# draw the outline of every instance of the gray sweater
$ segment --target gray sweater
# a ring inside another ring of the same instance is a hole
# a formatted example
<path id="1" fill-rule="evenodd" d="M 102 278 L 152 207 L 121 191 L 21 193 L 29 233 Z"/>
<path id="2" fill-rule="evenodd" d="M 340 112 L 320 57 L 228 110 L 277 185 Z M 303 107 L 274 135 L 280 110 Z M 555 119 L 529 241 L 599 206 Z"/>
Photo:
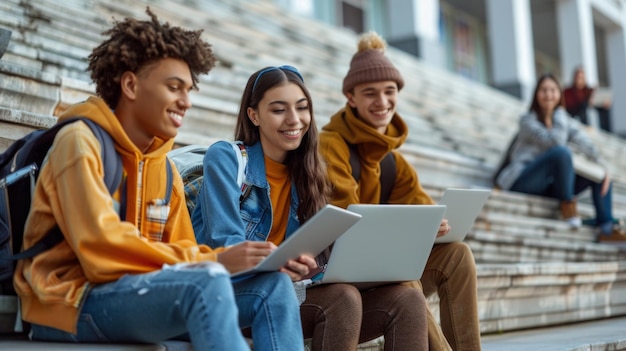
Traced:
<path id="1" fill-rule="evenodd" d="M 595 161 L 599 162 L 599 155 L 591 140 L 582 128 L 582 125 L 577 121 L 571 118 L 563 108 L 559 107 L 555 111 L 553 115 L 553 125 L 550 130 L 539 120 L 534 112 L 530 112 L 521 116 L 519 123 L 519 130 L 517 139 L 512 146 L 510 156 L 510 163 L 501 171 L 496 180 L 496 184 L 501 188 L 506 190 L 510 189 L 527 165 L 538 156 L 544 153 L 553 147 L 559 145 L 565 146 L 576 145 L 577 149 Z"/>

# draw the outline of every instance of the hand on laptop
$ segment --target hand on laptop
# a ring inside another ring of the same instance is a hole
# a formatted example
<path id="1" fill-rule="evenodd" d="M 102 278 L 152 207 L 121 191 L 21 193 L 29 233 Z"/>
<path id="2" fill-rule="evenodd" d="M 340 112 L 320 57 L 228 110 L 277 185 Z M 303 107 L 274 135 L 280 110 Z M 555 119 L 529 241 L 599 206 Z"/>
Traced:
<path id="1" fill-rule="evenodd" d="M 231 274 L 254 267 L 273 251 L 276 249 L 276 245 L 270 242 L 244 241 L 244 242 L 231 246 L 226 250 L 218 254 L 218 262 L 224 265 Z"/>
<path id="2" fill-rule="evenodd" d="M 295 260 L 290 260 L 279 270 L 289 275 L 292 281 L 298 281 L 302 280 L 305 276 L 309 274 L 310 270 L 317 268 L 317 264 L 314 257 L 310 255 L 302 255 Z"/>
<path id="3" fill-rule="evenodd" d="M 439 229 L 438 234 L 437 232 L 437 237 L 441 237 L 445 235 L 449 232 L 450 232 L 451 228 L 448 223 L 448 220 L 446 219 L 442 219 Z"/>

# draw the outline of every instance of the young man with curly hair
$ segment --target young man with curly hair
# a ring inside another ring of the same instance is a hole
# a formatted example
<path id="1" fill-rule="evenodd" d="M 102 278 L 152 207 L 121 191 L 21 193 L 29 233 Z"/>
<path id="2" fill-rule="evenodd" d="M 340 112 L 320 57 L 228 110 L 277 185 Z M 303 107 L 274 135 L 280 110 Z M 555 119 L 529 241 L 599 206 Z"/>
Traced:
<path id="1" fill-rule="evenodd" d="M 434 204 L 433 200 L 422 188 L 416 171 L 397 150 L 408 137 L 408 127 L 396 110 L 399 92 L 404 86 L 402 75 L 384 54 L 386 43 L 375 33 L 367 33 L 359 40 L 358 49 L 351 61 L 349 70 L 343 81 L 343 93 L 347 99 L 347 105 L 330 118 L 330 122 L 322 128 L 320 135 L 320 150 L 326 161 L 329 178 L 333 184 L 332 204 L 342 207 L 355 203 L 375 204 L 379 203 L 400 204 Z M 481 349 L 479 323 L 477 309 L 477 281 L 474 257 L 468 245 L 460 242 L 445 244 L 438 244 L 433 247 L 420 281 L 412 282 L 413 287 L 423 290 L 425 297 L 437 292 L 440 299 L 441 328 L 430 312 L 428 326 L 429 350 L 467 350 L 477 351 Z M 394 156 L 395 180 L 387 199 L 383 198 L 381 182 L 381 161 L 390 153 Z M 352 173 L 351 148 L 354 148 L 360 167 L 359 180 Z M 451 230 L 445 218 L 441 223 L 438 235 L 443 236 Z"/>
<path id="2" fill-rule="evenodd" d="M 88 68 L 99 96 L 72 106 L 59 117 L 60 121 L 76 116 L 85 116 L 110 133 L 123 165 L 121 186 L 111 196 L 104 183 L 104 169 L 98 140 L 84 121 L 71 122 L 60 130 L 41 170 L 24 235 L 24 248 L 32 246 L 57 225 L 65 239 L 47 251 L 18 263 L 13 283 L 20 298 L 22 318 L 31 324 L 31 338 L 37 340 L 75 342 L 159 342 L 173 338 L 191 340 L 194 350 L 250 350 L 239 328 L 251 326 L 256 350 L 295 350 L 303 348 L 298 301 L 289 276 L 279 272 L 259 275 L 233 285 L 229 274 L 253 266 L 274 249 L 270 243 L 245 242 L 228 248 L 213 249 L 196 243 L 184 196 L 182 180 L 176 171 L 168 172 L 168 152 L 191 104 L 188 93 L 197 87 L 199 74 L 206 74 L 216 64 L 211 46 L 200 38 L 201 31 L 190 31 L 160 23 L 148 8 L 149 21 L 126 18 L 104 33 L 109 37 L 90 54 Z M 240 302 L 249 308 L 238 312 Z M 168 174 L 173 185 L 168 192 Z"/>

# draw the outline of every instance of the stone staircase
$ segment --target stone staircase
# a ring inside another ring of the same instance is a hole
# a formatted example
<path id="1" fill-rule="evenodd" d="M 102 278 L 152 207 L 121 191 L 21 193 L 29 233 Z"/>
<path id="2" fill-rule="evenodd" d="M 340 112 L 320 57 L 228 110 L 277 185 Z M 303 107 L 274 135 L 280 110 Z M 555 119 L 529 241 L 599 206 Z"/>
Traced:
<path id="1" fill-rule="evenodd" d="M 490 335 L 482 337 L 482 351 L 525 351 L 529 350 L 558 351 L 566 350 L 571 351 L 605 351 L 626 350 L 626 338 L 622 336 L 626 325 L 626 317 L 617 317 L 596 321 L 584 322 L 543 328 L 539 330 L 534 329 L 518 331 L 499 335 Z"/>
<path id="2" fill-rule="evenodd" d="M 102 38 L 100 33 L 110 26 L 110 19 L 131 16 L 143 19 L 146 3 L 164 20 L 191 28 L 202 28 L 219 59 L 217 67 L 201 79 L 199 92 L 191 96 L 193 105 L 177 138 L 179 144 L 209 144 L 218 139 L 232 139 L 239 98 L 249 75 L 263 66 L 291 64 L 300 69 L 313 98 L 318 125 L 324 125 L 332 114 L 345 103 L 340 87 L 352 55 L 356 49 L 357 36 L 345 30 L 326 26 L 307 19 L 287 15 L 270 1 L 224 0 L 99 1 L 6 0 L 0 4 L 0 26 L 13 31 L 7 51 L 0 61 L 0 152 L 16 139 L 37 128 L 47 128 L 55 123 L 55 117 L 69 105 L 82 100 L 94 91 L 87 74 L 84 58 Z M 467 239 L 477 260 L 481 330 L 483 335 L 626 315 L 626 247 L 594 243 L 593 229 L 585 227 L 573 232 L 556 218 L 558 204 L 554 200 L 503 191 L 494 190 Z M 435 200 L 448 187 L 491 187 L 490 177 L 517 126 L 517 118 L 527 107 L 520 101 L 490 88 L 429 66 L 390 47 L 387 53 L 403 74 L 407 84 L 400 94 L 398 108 L 410 127 L 410 136 L 402 151 L 419 172 L 421 181 Z M 603 132 L 591 130 L 592 136 L 604 157 L 611 161 L 614 179 L 615 216 L 626 219 L 626 159 L 619 155 L 626 146 L 624 140 Z M 14 300 L 0 296 L 0 331 L 10 331 L 16 306 Z M 184 349 L 188 345 L 167 344 L 150 346 L 110 346 L 112 350 L 133 350 Z M 0 347 L 31 349 L 22 341 L 0 335 Z M 579 213 L 588 217 L 594 213 L 587 194 L 583 194 Z M 359 350 L 381 350 L 382 339 L 360 345 Z M 429 300 L 433 311 L 439 311 L 435 295 Z"/>

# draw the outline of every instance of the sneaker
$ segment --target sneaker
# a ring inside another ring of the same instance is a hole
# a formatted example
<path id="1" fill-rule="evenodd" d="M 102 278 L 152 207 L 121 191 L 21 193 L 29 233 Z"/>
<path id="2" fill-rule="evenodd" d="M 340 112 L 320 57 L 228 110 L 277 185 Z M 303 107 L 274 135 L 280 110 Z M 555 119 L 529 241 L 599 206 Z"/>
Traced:
<path id="1" fill-rule="evenodd" d="M 564 220 L 569 224 L 569 225 L 571 229 L 579 229 L 582 225 L 582 219 L 579 217 L 571 217 Z"/>
<path id="2" fill-rule="evenodd" d="M 618 229 L 615 229 L 609 234 L 598 233 L 598 242 L 626 242 L 626 233 Z"/>

